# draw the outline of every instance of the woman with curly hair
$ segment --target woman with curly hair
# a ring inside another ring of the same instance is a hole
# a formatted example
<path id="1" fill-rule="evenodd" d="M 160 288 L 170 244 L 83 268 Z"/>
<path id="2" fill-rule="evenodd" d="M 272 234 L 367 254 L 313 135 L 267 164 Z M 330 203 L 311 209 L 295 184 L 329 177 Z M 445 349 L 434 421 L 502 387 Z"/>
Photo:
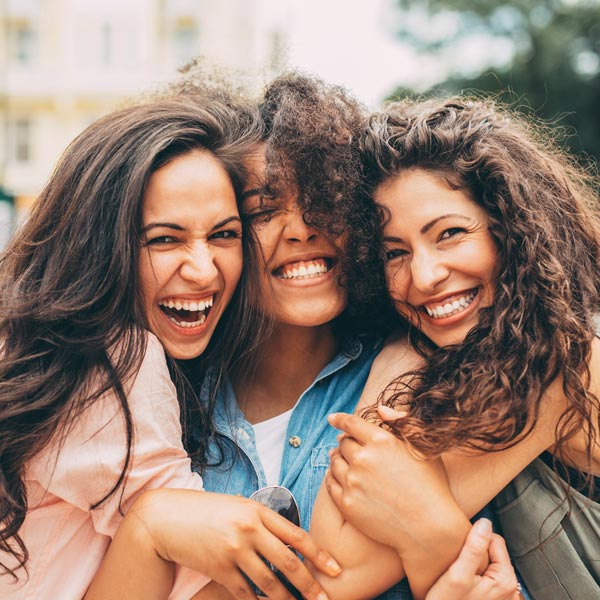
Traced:
<path id="1" fill-rule="evenodd" d="M 275 561 L 313 599 L 321 590 L 305 568 L 285 568 L 295 557 L 280 539 L 324 564 L 324 556 L 303 532 L 276 514 L 246 500 L 198 492 L 203 486 L 182 443 L 182 426 L 192 419 L 201 426 L 193 442 L 187 437 L 186 448 L 204 456 L 212 407 L 200 402 L 193 385 L 208 364 L 217 378 L 242 340 L 256 331 L 253 315 L 242 300 L 248 274 L 242 276 L 242 290 L 235 291 L 242 272 L 242 246 L 251 267 L 253 247 L 243 235 L 237 199 L 244 182 L 243 159 L 260 137 L 261 126 L 251 110 L 241 111 L 213 98 L 192 102 L 183 98 L 142 103 L 112 113 L 87 128 L 68 148 L 27 219 L 0 259 L 0 569 L 0 595 L 4 599 L 82 599 L 125 512 L 155 540 L 171 527 L 173 515 L 194 512 L 187 527 L 198 551 L 188 565 L 213 577 L 235 591 L 248 586 L 239 569 L 259 580 L 270 572 L 260 557 Z M 209 580 L 198 572 L 180 570 L 171 598 L 188 598 Z M 154 549 L 157 556 L 172 557 L 168 543 Z M 168 509 L 157 515 L 151 511 L 166 498 Z M 162 562 L 170 577 L 167 596 L 174 584 L 169 564 Z M 148 572 L 145 579 L 150 586 L 160 573 Z M 120 598 L 128 597 L 126 585 L 118 590 Z M 155 487 L 179 489 L 146 492 Z M 276 580 L 273 589 L 285 592 Z"/>
<path id="2" fill-rule="evenodd" d="M 495 506 L 512 556 L 534 599 L 591 598 L 599 594 L 600 466 L 600 342 L 595 337 L 595 316 L 600 308 L 600 232 L 596 184 L 583 169 L 555 149 L 539 123 L 530 124 L 490 102 L 454 99 L 396 103 L 371 118 L 364 140 L 364 154 L 369 190 L 382 215 L 382 254 L 390 301 L 389 319 L 395 319 L 400 335 L 388 343 L 375 362 L 361 404 L 367 415 L 384 417 L 393 435 L 352 415 L 336 415 L 330 421 L 347 432 L 332 459 L 332 467 L 313 519 L 312 532 L 332 551 L 344 569 L 349 598 L 366 598 L 378 592 L 378 583 L 396 567 L 381 564 L 373 547 L 357 529 L 382 543 L 401 547 L 413 544 L 418 522 L 455 499 L 469 517 L 499 493 Z M 418 488 L 437 479 L 441 493 L 418 496 Z M 347 521 L 333 519 L 332 499 Z M 430 461 L 414 460 L 414 453 Z M 371 405 L 379 395 L 379 408 Z M 365 571 L 373 575 L 366 584 Z"/>

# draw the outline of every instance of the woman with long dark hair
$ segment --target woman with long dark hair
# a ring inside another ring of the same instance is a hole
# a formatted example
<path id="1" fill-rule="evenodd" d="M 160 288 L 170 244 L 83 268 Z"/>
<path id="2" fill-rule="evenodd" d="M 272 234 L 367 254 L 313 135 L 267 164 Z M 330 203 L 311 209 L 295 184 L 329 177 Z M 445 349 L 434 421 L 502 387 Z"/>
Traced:
<path id="1" fill-rule="evenodd" d="M 253 248 L 242 232 L 237 200 L 244 181 L 243 160 L 260 135 L 260 126 L 252 111 L 233 106 L 221 97 L 204 100 L 156 99 L 116 111 L 94 123 L 69 146 L 31 212 L 0 259 L 0 334 L 2 359 L 0 367 L 0 583 L 2 598 L 82 599 L 123 516 L 144 490 L 159 487 L 187 488 L 186 504 L 197 514 L 189 526 L 206 552 L 191 566 L 236 589 L 248 585 L 240 573 L 242 568 L 257 579 L 270 572 L 259 556 L 283 561 L 288 552 L 280 537 L 319 560 L 316 548 L 284 520 L 249 502 L 192 491 L 202 489 L 202 479 L 191 471 L 187 449 L 202 463 L 210 430 L 211 405 L 201 404 L 193 387 L 209 363 L 217 377 L 246 336 L 253 340 L 257 323 L 243 302 L 242 247 L 251 266 Z M 189 571 L 177 577 L 172 597 L 189 597 L 207 582 L 207 576 Z M 288 574 L 303 590 L 315 582 L 306 570 L 297 568 Z M 198 435 L 181 443 L 189 419 L 198 424 Z M 254 523 L 254 536 L 247 533 L 247 523 Z M 175 514 L 183 508 L 175 502 L 170 508 Z M 318 586 L 306 595 L 317 597 Z M 220 334 L 212 336 L 220 320 Z M 215 525 L 216 508 L 222 511 Z M 237 536 L 236 548 L 228 542 Z"/>

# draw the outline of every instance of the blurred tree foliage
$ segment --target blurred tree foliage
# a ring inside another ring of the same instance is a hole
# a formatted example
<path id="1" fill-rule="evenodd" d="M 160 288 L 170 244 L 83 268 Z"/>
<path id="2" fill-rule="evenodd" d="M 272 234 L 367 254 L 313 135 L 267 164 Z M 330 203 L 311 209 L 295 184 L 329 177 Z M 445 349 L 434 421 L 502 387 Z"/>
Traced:
<path id="1" fill-rule="evenodd" d="M 421 51 L 450 60 L 453 71 L 448 80 L 432 89 L 453 92 L 463 90 L 478 90 L 500 94 L 501 99 L 558 124 L 566 129 L 568 146 L 575 153 L 585 152 L 600 162 L 600 0 L 395 0 L 399 6 L 397 27 L 398 35 Z M 473 57 L 465 55 L 464 40 L 477 37 L 481 40 L 489 39 L 490 48 L 494 44 L 508 49 L 508 59 L 487 56 L 487 64 L 479 64 L 476 72 L 466 72 L 461 66 L 460 46 L 464 60 L 472 65 Z M 399 88 L 392 96 L 397 97 L 406 93 L 406 89 Z"/>

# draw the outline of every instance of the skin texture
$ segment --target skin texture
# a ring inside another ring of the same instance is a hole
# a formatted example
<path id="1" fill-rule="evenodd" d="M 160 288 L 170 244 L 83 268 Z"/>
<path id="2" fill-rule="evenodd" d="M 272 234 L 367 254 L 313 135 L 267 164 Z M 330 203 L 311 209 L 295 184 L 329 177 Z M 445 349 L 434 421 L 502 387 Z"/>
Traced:
<path id="1" fill-rule="evenodd" d="M 205 350 L 218 322 L 236 287 L 242 268 L 242 228 L 237 208 L 235 194 L 227 173 L 214 157 L 206 151 L 195 150 L 174 159 L 151 175 L 144 197 L 142 221 L 145 235 L 145 241 L 139 264 L 141 290 L 149 328 L 160 340 L 169 356 L 179 359 L 189 359 L 197 357 Z M 194 322 L 199 324 L 191 328 L 178 325 L 161 310 L 160 303 L 170 300 L 180 302 L 213 302 L 204 321 L 204 316 L 182 317 L 180 322 Z"/>
<path id="2" fill-rule="evenodd" d="M 412 169 L 391 178 L 377 188 L 373 198 L 388 211 L 389 217 L 383 228 L 386 279 L 389 292 L 395 302 L 398 312 L 417 325 L 424 334 L 439 347 L 462 342 L 469 330 L 478 323 L 480 309 L 491 305 L 493 301 L 494 276 L 497 269 L 497 249 L 488 227 L 488 218 L 483 208 L 476 204 L 464 190 L 451 188 L 442 178 L 418 169 Z M 425 308 L 436 311 L 462 299 L 461 306 L 440 318 L 429 315 Z"/>

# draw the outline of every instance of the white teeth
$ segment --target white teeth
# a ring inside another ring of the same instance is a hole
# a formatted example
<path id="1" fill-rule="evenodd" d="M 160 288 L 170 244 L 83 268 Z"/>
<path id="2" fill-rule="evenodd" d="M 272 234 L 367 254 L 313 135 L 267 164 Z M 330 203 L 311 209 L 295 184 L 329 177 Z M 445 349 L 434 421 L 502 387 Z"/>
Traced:
<path id="1" fill-rule="evenodd" d="M 197 327 L 203 324 L 206 320 L 206 315 L 202 314 L 197 321 L 190 322 L 180 321 L 176 319 L 171 315 L 167 315 L 169 319 L 180 327 L 185 328 L 190 328 Z"/>
<path id="2" fill-rule="evenodd" d="M 163 301 L 159 301 L 159 305 L 171 309 L 182 310 L 182 309 L 189 312 L 202 313 L 213 306 L 214 300 L 214 296 L 213 296 L 197 302 L 193 301 L 183 301 L 172 299 L 168 299 Z M 181 321 L 171 314 L 167 314 L 168 318 L 179 326 L 185 328 L 192 328 L 203 324 L 207 318 L 207 314 L 198 314 L 198 318 L 194 321 L 189 322 L 185 321 Z"/>
<path id="3" fill-rule="evenodd" d="M 290 266 L 283 268 L 279 277 L 283 279 L 301 279 L 315 277 L 328 272 L 329 270 L 325 261 L 312 261 L 304 265 L 294 267 Z"/>
<path id="4" fill-rule="evenodd" d="M 473 290 L 468 294 L 450 303 L 439 306 L 432 307 L 424 306 L 427 313 L 430 317 L 436 318 L 444 318 L 456 314 L 460 312 L 470 305 L 477 294 L 479 290 Z"/>

